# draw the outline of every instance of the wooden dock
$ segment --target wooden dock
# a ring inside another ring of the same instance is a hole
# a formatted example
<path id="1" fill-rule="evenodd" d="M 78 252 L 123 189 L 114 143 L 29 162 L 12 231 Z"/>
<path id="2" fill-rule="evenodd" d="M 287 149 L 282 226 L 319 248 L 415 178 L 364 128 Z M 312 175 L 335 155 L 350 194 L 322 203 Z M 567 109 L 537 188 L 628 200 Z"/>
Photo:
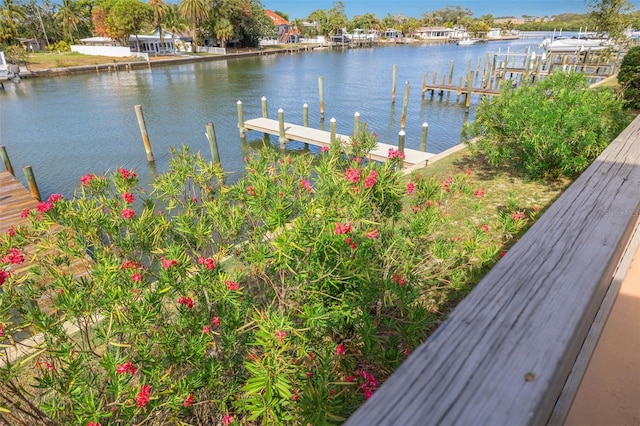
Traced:
<path id="1" fill-rule="evenodd" d="M 23 210 L 36 208 L 38 202 L 24 186 L 10 173 L 3 170 L 0 174 L 0 234 L 5 234 L 10 227 L 16 227 L 28 222 L 28 218 L 22 218 L 21 214 Z"/>
<path id="2" fill-rule="evenodd" d="M 299 125 L 288 123 L 284 123 L 284 134 L 287 142 L 292 141 L 297 141 L 320 147 L 330 147 L 331 141 L 331 132 L 311 128 Z M 246 130 L 253 130 L 277 136 L 280 136 L 279 121 L 266 118 L 255 118 L 243 122 Z M 404 167 L 415 167 L 426 166 L 428 161 L 434 154 L 417 150 L 409 149 L 404 149 L 405 158 L 404 163 Z M 369 154 L 370 158 L 374 160 L 384 162 L 389 159 L 389 149 L 398 150 L 397 146 L 382 143 L 378 143 L 376 147 Z M 351 137 L 344 135 L 336 134 L 335 138 L 343 143 L 347 145 L 351 144 Z"/>

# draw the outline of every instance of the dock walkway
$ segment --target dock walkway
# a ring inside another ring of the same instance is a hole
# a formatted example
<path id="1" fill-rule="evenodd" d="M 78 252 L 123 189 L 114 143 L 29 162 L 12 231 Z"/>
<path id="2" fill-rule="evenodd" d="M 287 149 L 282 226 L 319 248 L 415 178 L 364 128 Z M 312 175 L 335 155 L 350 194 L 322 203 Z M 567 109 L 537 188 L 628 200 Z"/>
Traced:
<path id="1" fill-rule="evenodd" d="M 297 141 L 320 147 L 329 147 L 331 143 L 331 132 L 311 128 L 299 125 L 288 123 L 284 123 L 284 135 L 287 141 Z M 279 121 L 266 118 L 256 118 L 244 121 L 244 126 L 246 130 L 253 130 L 273 135 L 280 136 Z M 405 148 L 404 151 L 405 156 L 404 167 L 427 166 L 427 161 L 436 154 Z M 370 158 L 374 160 L 384 162 L 389 159 L 389 149 L 398 150 L 397 146 L 382 143 L 378 143 L 376 147 L 370 151 Z M 351 145 L 351 138 L 345 135 L 336 134 L 335 139 L 341 141 L 346 145 Z"/>

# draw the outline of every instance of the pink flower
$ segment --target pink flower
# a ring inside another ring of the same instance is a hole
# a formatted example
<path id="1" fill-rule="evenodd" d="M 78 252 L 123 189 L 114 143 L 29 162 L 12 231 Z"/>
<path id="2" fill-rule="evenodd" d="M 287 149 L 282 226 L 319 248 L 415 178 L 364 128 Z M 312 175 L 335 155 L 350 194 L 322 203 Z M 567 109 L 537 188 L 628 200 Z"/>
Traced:
<path id="1" fill-rule="evenodd" d="M 339 356 L 343 355 L 345 351 L 345 350 L 344 346 L 342 344 L 338 344 L 336 347 L 336 354 Z"/>
<path id="2" fill-rule="evenodd" d="M 190 310 L 193 309 L 194 305 L 194 304 L 193 300 L 189 297 L 188 297 L 183 296 L 178 299 L 178 304 L 185 306 Z"/>
<path id="3" fill-rule="evenodd" d="M 36 208 L 39 212 L 44 213 L 45 213 L 54 208 L 54 203 L 49 201 L 42 201 L 37 204 Z"/>
<path id="4" fill-rule="evenodd" d="M 80 179 L 82 186 L 88 186 L 92 180 L 96 177 L 94 174 L 87 174 L 83 176 Z"/>
<path id="5" fill-rule="evenodd" d="M 25 209 L 23 210 L 22 210 L 21 214 L 21 218 L 27 218 L 29 216 L 30 212 L 30 210 L 29 209 Z"/>
<path id="6" fill-rule="evenodd" d="M 378 175 L 377 171 L 373 170 L 371 170 L 367 178 L 365 178 L 364 183 L 364 187 L 366 188 L 370 188 L 374 186 L 377 181 L 377 177 Z"/>
<path id="7" fill-rule="evenodd" d="M 406 279 L 397 274 L 394 274 L 392 277 L 392 281 L 396 283 L 400 286 L 402 287 L 402 286 L 406 285 Z"/>
<path id="8" fill-rule="evenodd" d="M 7 233 L 9 237 L 11 237 L 15 236 L 15 229 L 13 227 L 9 227 L 11 228 L 8 228 Z"/>
<path id="9" fill-rule="evenodd" d="M 168 269 L 170 268 L 178 265 L 178 261 L 175 259 L 167 259 L 163 257 L 160 258 L 162 266 L 164 269 Z"/>
<path id="10" fill-rule="evenodd" d="M 482 231 L 485 232 L 489 231 L 489 226 L 487 225 L 483 225 L 481 228 Z"/>
<path id="11" fill-rule="evenodd" d="M 0 323 L 0 337 L 4 336 L 4 332 L 2 323 Z"/>
<path id="12" fill-rule="evenodd" d="M 122 374 L 128 373 L 132 375 L 135 374 L 136 370 L 135 366 L 129 361 L 127 359 L 127 361 L 117 366 L 116 371 L 117 373 Z"/>
<path id="13" fill-rule="evenodd" d="M 64 198 L 62 194 L 54 193 L 49 196 L 48 201 L 52 203 L 55 203 L 63 199 Z"/>
<path id="14" fill-rule="evenodd" d="M 24 263 L 24 255 L 20 253 L 20 251 L 16 248 L 11 248 L 10 250 L 9 248 L 9 253 L 3 256 L 0 260 L 0 262 L 5 263 L 14 264 L 16 265 Z"/>
<path id="15" fill-rule="evenodd" d="M 415 184 L 411 181 L 410 180 L 407 184 L 407 194 L 410 195 L 414 192 L 415 188 Z"/>
<path id="16" fill-rule="evenodd" d="M 336 225 L 335 230 L 335 234 L 338 235 L 346 234 L 350 232 L 351 230 L 351 225 L 347 223 L 345 224 L 340 223 L 342 222 L 337 222 Z"/>
<path id="17" fill-rule="evenodd" d="M 140 273 L 134 273 L 131 277 L 132 281 L 136 282 L 140 282 L 142 277 Z"/>
<path id="18" fill-rule="evenodd" d="M 135 198 L 134 194 L 128 192 L 126 193 L 121 194 L 121 197 L 125 202 L 129 204 L 134 203 L 135 199 Z"/>
<path id="19" fill-rule="evenodd" d="M 124 178 L 127 179 L 131 179 L 137 177 L 137 174 L 132 170 L 128 170 L 124 168 L 120 168 L 117 172 L 119 174 Z"/>
<path id="20" fill-rule="evenodd" d="M 211 327 L 207 325 L 208 326 L 203 326 L 202 332 L 204 333 L 202 334 L 209 334 L 211 331 Z"/>
<path id="21" fill-rule="evenodd" d="M 327 146 L 322 146 L 321 148 L 321 152 L 324 153 L 328 152 L 329 151 L 329 147 Z"/>
<path id="22" fill-rule="evenodd" d="M 247 186 L 246 191 L 247 189 L 247 193 L 251 196 L 255 196 L 255 190 L 253 186 Z"/>
<path id="23" fill-rule="evenodd" d="M 480 198 L 484 197 L 485 193 L 485 190 L 482 188 L 474 191 L 474 195 L 479 198 Z"/>
<path id="24" fill-rule="evenodd" d="M 348 182 L 355 183 L 357 183 L 360 179 L 360 173 L 358 169 L 356 169 L 348 168 L 344 173 L 344 177 L 346 178 Z"/>
<path id="25" fill-rule="evenodd" d="M 121 270 L 130 269 L 136 269 L 145 270 L 144 265 L 141 264 L 135 261 L 127 260 L 123 262 L 120 268 Z"/>
<path id="26" fill-rule="evenodd" d="M 137 395 L 135 396 L 136 406 L 137 408 L 141 408 L 145 407 L 150 400 L 149 396 L 151 392 L 151 387 L 148 385 L 143 385 L 141 389 Z"/>
<path id="27" fill-rule="evenodd" d="M 6 271 L 2 269 L 0 269 L 0 287 L 2 286 L 11 275 L 11 273 Z"/>
<path id="28" fill-rule="evenodd" d="M 300 185 L 303 188 L 309 192 L 312 192 L 313 190 L 312 186 L 310 184 L 307 180 L 303 179 L 302 178 Z"/>
<path id="29" fill-rule="evenodd" d="M 286 332 L 279 330 L 278 329 L 275 333 L 275 335 L 279 343 L 283 343 L 284 339 L 286 336 Z"/>
<path id="30" fill-rule="evenodd" d="M 228 290 L 233 291 L 238 290 L 239 286 L 240 285 L 236 282 L 230 280 L 226 280 L 228 281 L 225 281 L 225 285 L 227 286 Z"/>
<path id="31" fill-rule="evenodd" d="M 203 265 L 204 265 L 207 270 L 211 270 L 215 268 L 216 264 L 213 258 L 207 257 L 209 258 L 201 257 L 198 260 L 198 264 Z"/>
<path id="32" fill-rule="evenodd" d="M 220 318 L 216 316 L 212 318 L 211 323 L 213 326 L 218 327 L 220 326 Z"/>
<path id="33" fill-rule="evenodd" d="M 402 160 L 406 159 L 405 158 L 405 154 L 402 152 L 393 148 L 389 148 L 388 153 L 388 157 L 389 159 L 398 158 Z"/>
<path id="34" fill-rule="evenodd" d="M 366 232 L 365 235 L 367 238 L 374 239 L 378 237 L 379 231 L 377 230 L 371 230 L 373 231 Z"/>
<path id="35" fill-rule="evenodd" d="M 135 216 L 135 211 L 132 209 L 126 208 L 128 209 L 123 209 L 121 212 L 122 217 L 125 219 L 129 219 Z"/>
<path id="36" fill-rule="evenodd" d="M 222 418 L 222 422 L 224 426 L 227 426 L 233 423 L 234 419 L 233 416 L 227 414 Z"/>
<path id="37" fill-rule="evenodd" d="M 183 402 L 183 406 L 185 407 L 189 407 L 193 405 L 194 401 L 194 398 L 191 392 Z"/>
<path id="38" fill-rule="evenodd" d="M 101 426 L 101 423 L 97 422 L 89 421 L 91 422 L 88 422 L 86 426 Z"/>

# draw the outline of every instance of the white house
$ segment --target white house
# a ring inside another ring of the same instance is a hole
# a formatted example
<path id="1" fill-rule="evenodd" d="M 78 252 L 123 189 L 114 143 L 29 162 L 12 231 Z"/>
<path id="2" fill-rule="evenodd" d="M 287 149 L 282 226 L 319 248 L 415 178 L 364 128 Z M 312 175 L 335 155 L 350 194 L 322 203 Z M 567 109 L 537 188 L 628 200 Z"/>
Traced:
<path id="1" fill-rule="evenodd" d="M 439 26 L 434 26 L 430 27 L 423 27 L 417 28 L 414 32 L 414 38 L 425 40 L 441 41 L 445 41 L 453 37 L 454 30 L 450 28 Z"/>

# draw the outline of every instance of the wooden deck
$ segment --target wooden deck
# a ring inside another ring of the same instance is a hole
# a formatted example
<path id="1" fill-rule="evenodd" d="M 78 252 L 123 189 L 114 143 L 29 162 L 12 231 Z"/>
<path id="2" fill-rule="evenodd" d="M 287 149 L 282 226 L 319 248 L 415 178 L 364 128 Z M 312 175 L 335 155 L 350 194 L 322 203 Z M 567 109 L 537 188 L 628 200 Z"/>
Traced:
<path id="1" fill-rule="evenodd" d="M 329 147 L 331 140 L 331 133 L 330 132 L 284 122 L 285 136 L 288 141 L 297 141 L 320 147 Z M 280 136 L 279 121 L 266 118 L 257 118 L 244 121 L 245 130 L 253 130 L 273 135 Z M 421 166 L 426 166 L 428 161 L 434 154 L 416 150 L 404 148 L 404 152 L 405 156 L 404 167 Z M 389 149 L 398 149 L 397 146 L 381 143 L 379 143 L 370 153 L 371 159 L 383 162 L 388 160 Z M 336 140 L 340 140 L 347 144 L 351 144 L 351 138 L 345 135 L 335 134 Z"/>
<path id="2" fill-rule="evenodd" d="M 29 221 L 25 218 L 21 218 L 22 210 L 35 208 L 38 202 L 24 186 L 10 173 L 3 170 L 0 174 L 0 234 L 5 233 L 12 226 L 16 227 Z"/>
<path id="3" fill-rule="evenodd" d="M 602 330 L 600 318 L 607 318 L 611 307 L 609 294 L 617 295 L 620 284 L 619 274 L 628 272 L 627 259 L 638 251 L 632 247 L 632 236 L 638 225 L 640 202 L 640 117 L 637 117 L 554 203 L 456 308 L 425 343 L 416 349 L 396 371 L 348 421 L 345 425 L 561 425 L 566 417 L 568 405 L 560 402 L 573 400 L 576 390 L 571 384 L 584 376 L 584 363 L 578 362 L 584 357 L 590 358 L 594 348 L 588 340 L 598 339 Z"/>

